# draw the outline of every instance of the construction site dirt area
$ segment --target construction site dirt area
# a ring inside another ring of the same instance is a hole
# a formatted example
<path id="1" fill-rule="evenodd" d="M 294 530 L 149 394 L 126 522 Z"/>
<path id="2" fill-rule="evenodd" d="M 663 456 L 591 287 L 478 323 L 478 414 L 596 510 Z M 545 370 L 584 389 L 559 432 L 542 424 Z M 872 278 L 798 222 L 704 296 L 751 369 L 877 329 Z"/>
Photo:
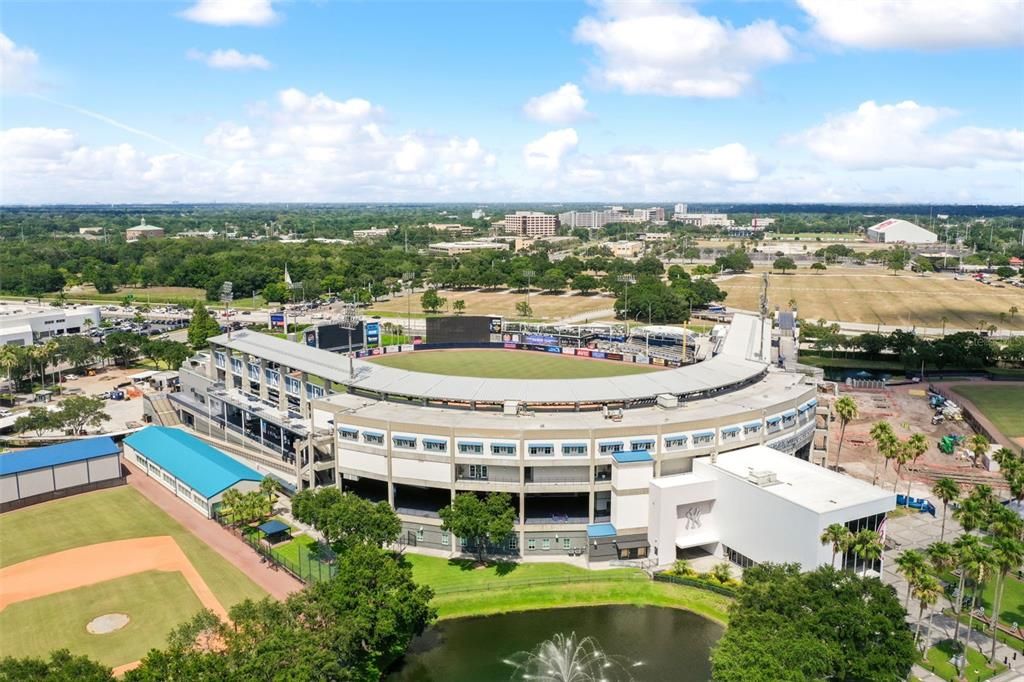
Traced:
<path id="1" fill-rule="evenodd" d="M 931 404 L 926 384 L 909 384 L 876 389 L 840 390 L 840 396 L 850 396 L 858 406 L 858 417 L 847 425 L 840 452 L 841 421 L 834 417 L 830 427 L 829 464 L 834 465 L 839 452 L 839 468 L 858 478 L 891 489 L 900 494 L 908 494 L 914 497 L 929 497 L 931 488 L 938 478 L 949 477 L 966 486 L 983 482 L 997 488 L 1006 486 L 999 473 L 987 471 L 975 465 L 963 446 L 955 447 L 951 454 L 941 452 L 939 443 L 943 436 L 962 436 L 965 441 L 975 432 L 965 420 L 948 419 L 936 424 L 931 420 L 936 411 Z M 927 439 L 928 449 L 915 461 L 907 463 L 897 475 L 894 463 L 880 455 L 870 436 L 871 426 L 880 421 L 887 421 L 899 438 L 905 440 L 915 433 L 922 433 Z"/>

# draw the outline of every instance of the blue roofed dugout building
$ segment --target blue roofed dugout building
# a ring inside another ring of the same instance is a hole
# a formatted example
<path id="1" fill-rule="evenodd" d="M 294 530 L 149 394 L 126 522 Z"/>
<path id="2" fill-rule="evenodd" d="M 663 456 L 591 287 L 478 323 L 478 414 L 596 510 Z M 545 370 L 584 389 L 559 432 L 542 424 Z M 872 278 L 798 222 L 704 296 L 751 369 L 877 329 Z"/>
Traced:
<path id="1" fill-rule="evenodd" d="M 109 436 L 76 440 L 54 445 L 0 454 L 0 511 L 6 511 L 45 501 L 79 493 L 124 484 L 124 479 L 120 459 L 120 449 Z"/>
<path id="2" fill-rule="evenodd" d="M 244 493 L 258 489 L 263 475 L 201 440 L 179 429 L 157 426 L 150 426 L 124 439 L 124 457 L 193 508 L 209 518 L 213 517 L 226 492 L 232 488 Z"/>

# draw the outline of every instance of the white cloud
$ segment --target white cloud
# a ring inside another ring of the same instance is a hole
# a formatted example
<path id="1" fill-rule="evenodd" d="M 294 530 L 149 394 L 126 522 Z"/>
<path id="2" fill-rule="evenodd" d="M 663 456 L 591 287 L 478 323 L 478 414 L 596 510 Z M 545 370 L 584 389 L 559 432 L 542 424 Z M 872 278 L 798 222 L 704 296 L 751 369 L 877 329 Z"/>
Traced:
<path id="1" fill-rule="evenodd" d="M 206 54 L 199 50 L 191 49 L 186 52 L 187 59 L 203 62 L 211 68 L 229 70 L 244 70 L 251 69 L 266 70 L 270 68 L 271 64 L 265 57 L 256 53 L 244 54 L 234 49 L 218 49 Z"/>
<path id="2" fill-rule="evenodd" d="M 524 162 L 528 168 L 548 172 L 556 171 L 561 164 L 562 157 L 576 147 L 578 143 L 578 135 L 572 127 L 549 132 L 540 138 L 526 144 L 523 150 Z"/>
<path id="3" fill-rule="evenodd" d="M 242 151 L 252 149 L 257 145 L 251 130 L 248 126 L 238 126 L 232 123 L 222 123 L 204 138 L 204 144 L 225 151 Z"/>
<path id="4" fill-rule="evenodd" d="M 58 158 L 76 146 L 74 134 L 69 129 L 56 129 L 37 127 L 31 128 L 14 128 L 0 131 L 0 157 L 28 159 L 51 159 Z"/>
<path id="5" fill-rule="evenodd" d="M 815 31 L 825 38 L 840 45 L 868 49 L 947 49 L 969 47 L 994 47 L 1024 44 L 1024 5 L 1018 0 L 798 0 L 799 4 L 811 18 Z"/>
<path id="6" fill-rule="evenodd" d="M 596 48 L 603 62 L 597 73 L 600 80 L 629 94 L 653 94 L 712 98 L 735 97 L 751 85 L 759 68 L 788 60 L 793 52 L 783 31 L 772 21 L 756 21 L 744 27 L 736 28 L 713 17 L 704 16 L 688 5 L 676 3 L 628 2 L 606 2 L 598 17 L 585 17 L 575 28 L 575 38 Z"/>
<path id="7" fill-rule="evenodd" d="M 944 132 L 934 130 L 938 123 L 956 114 L 950 110 L 921 105 L 913 101 L 906 101 L 895 104 L 880 104 L 867 100 L 854 111 L 831 117 L 825 123 L 788 139 L 803 143 L 816 156 L 850 169 L 876 169 L 902 167 L 936 168 L 973 167 L 984 161 L 1024 161 L 1024 131 L 1011 129 L 993 129 L 967 126 Z"/>
<path id="8" fill-rule="evenodd" d="M 181 13 L 182 17 L 194 22 L 222 26 L 266 26 L 277 20 L 278 16 L 273 9 L 272 0 L 198 0 L 195 4 Z"/>
<path id="9" fill-rule="evenodd" d="M 546 123 L 557 124 L 565 124 L 574 122 L 583 118 L 587 115 L 586 108 L 587 103 L 578 86 L 572 83 L 566 83 L 556 90 L 530 99 L 524 106 L 524 113 L 532 119 Z"/>
<path id="10" fill-rule="evenodd" d="M 38 56 L 32 49 L 25 47 L 20 47 L 5 34 L 0 33 L 0 89 L 11 91 L 30 90 L 35 86 L 35 72 L 38 62 Z"/>

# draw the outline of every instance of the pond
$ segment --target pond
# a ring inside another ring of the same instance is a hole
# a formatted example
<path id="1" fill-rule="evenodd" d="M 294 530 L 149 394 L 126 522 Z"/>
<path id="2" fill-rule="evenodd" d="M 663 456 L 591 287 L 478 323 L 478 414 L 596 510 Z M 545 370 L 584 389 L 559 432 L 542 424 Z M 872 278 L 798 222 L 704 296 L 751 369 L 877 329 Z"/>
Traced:
<path id="1" fill-rule="evenodd" d="M 560 633 L 595 638 L 605 653 L 629 665 L 640 663 L 630 670 L 637 681 L 706 682 L 710 677 L 709 651 L 725 630 L 722 626 L 690 612 L 669 608 L 626 606 L 598 606 L 543 610 L 443 621 L 413 641 L 402 665 L 385 679 L 391 682 L 487 682 L 512 679 L 516 669 L 503 661 L 521 652 L 534 650 L 544 641 Z"/>

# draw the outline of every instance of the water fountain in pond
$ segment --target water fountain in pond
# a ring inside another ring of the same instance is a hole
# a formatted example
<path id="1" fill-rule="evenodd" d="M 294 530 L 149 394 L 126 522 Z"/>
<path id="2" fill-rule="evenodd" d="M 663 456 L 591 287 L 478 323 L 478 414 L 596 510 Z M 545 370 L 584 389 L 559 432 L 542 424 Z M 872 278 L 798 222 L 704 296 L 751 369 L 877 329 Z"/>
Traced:
<path id="1" fill-rule="evenodd" d="M 574 632 L 568 635 L 558 634 L 541 643 L 534 651 L 520 652 L 504 661 L 515 669 L 511 679 L 534 682 L 632 682 L 634 678 L 630 670 L 640 666 L 641 662 L 633 662 L 605 653 L 593 637 L 585 637 L 578 640 Z"/>

